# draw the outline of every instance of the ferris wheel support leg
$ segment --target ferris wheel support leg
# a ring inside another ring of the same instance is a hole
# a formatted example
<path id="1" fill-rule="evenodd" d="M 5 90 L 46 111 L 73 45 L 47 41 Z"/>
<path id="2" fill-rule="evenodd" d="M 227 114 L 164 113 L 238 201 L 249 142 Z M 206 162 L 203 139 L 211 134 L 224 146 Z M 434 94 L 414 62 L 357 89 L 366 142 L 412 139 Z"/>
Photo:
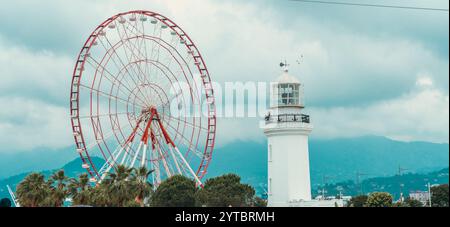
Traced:
<path id="1" fill-rule="evenodd" d="M 149 166 L 150 170 L 153 170 L 154 172 L 156 171 L 154 167 L 153 160 L 153 155 L 154 149 L 152 146 L 152 149 L 150 153 L 151 161 L 150 159 Z M 154 189 L 155 190 L 156 190 L 155 177 L 155 173 L 153 173 L 151 174 L 152 178 L 152 182 Z"/>
<path id="2" fill-rule="evenodd" d="M 127 157 L 128 157 L 129 151 L 131 147 L 131 145 L 129 144 L 127 144 L 127 148 L 125 154 L 124 154 L 120 163 L 120 165 L 123 165 L 124 164 Z"/>
<path id="3" fill-rule="evenodd" d="M 134 167 L 135 163 L 137 159 L 137 157 L 142 146 L 143 142 L 140 142 L 138 147 L 135 153 L 134 157 L 130 166 L 130 167 Z"/>
<path id="4" fill-rule="evenodd" d="M 175 150 L 182 160 L 185 165 L 196 181 L 199 186 L 203 186 L 203 185 L 199 178 L 198 177 L 187 162 L 186 160 L 177 147 L 174 147 Z"/>
<path id="5" fill-rule="evenodd" d="M 99 183 L 104 180 L 107 175 L 110 172 L 111 168 L 115 165 L 113 164 L 108 164 L 108 162 L 106 162 L 105 165 L 108 165 L 108 168 L 104 171 L 102 175 Z M 115 157 L 114 155 L 113 158 L 112 162 L 115 163 L 117 162 L 118 157 L 120 157 L 120 156 L 124 150 L 124 147 L 121 147 L 121 148 Z"/>
<path id="6" fill-rule="evenodd" d="M 160 170 L 160 166 L 156 156 L 155 152 L 152 152 L 152 158 L 154 161 L 153 165 L 155 169 L 154 176 L 155 174 L 155 186 L 158 186 L 161 182 Z M 157 145 L 156 144 L 155 147 L 156 150 L 160 148 Z"/>
<path id="7" fill-rule="evenodd" d="M 172 174 L 167 163 L 166 159 L 161 151 L 161 149 L 158 149 L 158 151 L 161 157 L 162 157 L 163 165 L 167 174 L 169 178 L 172 177 Z"/>
<path id="8" fill-rule="evenodd" d="M 148 145 L 145 143 L 143 149 L 143 154 L 141 162 L 141 167 L 145 167 L 146 159 Z"/>
<path id="9" fill-rule="evenodd" d="M 174 161 L 176 167 L 179 174 L 180 175 L 182 175 L 182 171 L 181 170 L 177 159 L 175 155 L 171 146 L 169 146 L 170 153 L 172 157 L 172 158 Z"/>

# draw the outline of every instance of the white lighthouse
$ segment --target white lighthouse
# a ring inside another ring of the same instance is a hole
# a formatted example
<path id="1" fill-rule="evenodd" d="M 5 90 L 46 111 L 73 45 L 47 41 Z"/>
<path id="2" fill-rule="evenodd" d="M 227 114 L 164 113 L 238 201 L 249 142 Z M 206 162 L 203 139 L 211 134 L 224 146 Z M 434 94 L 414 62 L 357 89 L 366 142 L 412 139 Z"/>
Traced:
<path id="1" fill-rule="evenodd" d="M 290 74 L 286 65 L 282 63 L 283 70 L 282 74 L 272 86 L 272 97 L 271 106 L 265 119 L 264 132 L 268 139 L 268 206 L 277 207 L 282 207 L 301 202 L 311 201 L 310 165 L 309 160 L 308 138 L 313 128 L 310 122 L 310 117 L 303 113 L 304 106 L 303 97 L 303 84 L 296 78 Z"/>

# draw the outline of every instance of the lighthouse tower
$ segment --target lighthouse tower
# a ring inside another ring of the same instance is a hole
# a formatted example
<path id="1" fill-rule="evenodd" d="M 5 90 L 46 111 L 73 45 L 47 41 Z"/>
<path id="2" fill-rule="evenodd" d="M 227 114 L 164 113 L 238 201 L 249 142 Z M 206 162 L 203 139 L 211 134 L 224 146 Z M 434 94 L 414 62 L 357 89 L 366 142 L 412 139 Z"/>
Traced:
<path id="1" fill-rule="evenodd" d="M 268 139 L 268 206 L 277 207 L 289 206 L 292 204 L 311 200 L 311 192 L 308 141 L 308 137 L 314 127 L 310 123 L 310 116 L 303 114 L 304 105 L 303 98 L 303 86 L 298 79 L 290 75 L 286 64 L 281 64 L 283 68 L 282 74 L 271 87 L 271 106 L 265 118 L 264 132 Z"/>

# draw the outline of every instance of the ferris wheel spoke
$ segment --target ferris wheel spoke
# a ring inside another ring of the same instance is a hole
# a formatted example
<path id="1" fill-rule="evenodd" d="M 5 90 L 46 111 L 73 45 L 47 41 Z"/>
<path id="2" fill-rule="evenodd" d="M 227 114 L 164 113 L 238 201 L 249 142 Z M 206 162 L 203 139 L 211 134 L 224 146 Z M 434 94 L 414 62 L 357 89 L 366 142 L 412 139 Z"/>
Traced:
<path id="1" fill-rule="evenodd" d="M 142 42 L 144 46 L 145 59 L 149 60 L 148 59 L 148 57 L 147 40 L 143 37 L 145 37 L 145 30 L 144 21 L 141 21 L 142 29 L 142 39 L 141 43 Z M 150 73 L 148 64 L 146 64 L 146 72 L 148 76 L 149 74 Z"/>
<path id="2" fill-rule="evenodd" d="M 109 81 L 114 85 L 115 85 L 118 83 L 124 87 L 127 90 L 131 93 L 132 93 L 132 91 L 129 86 L 130 86 L 128 82 L 127 84 L 129 85 L 127 86 L 118 79 L 119 78 L 115 76 L 108 70 L 94 59 L 90 57 L 90 59 L 92 59 L 97 66 L 98 67 L 102 68 L 108 74 L 113 78 L 106 77 L 105 75 L 105 78 Z M 96 67 L 92 65 L 94 64 L 88 60 L 87 62 L 93 66 L 94 68 Z M 125 94 L 120 88 L 120 86 L 117 86 L 117 89 L 121 91 Z M 143 100 L 139 98 L 140 100 L 141 101 L 145 103 L 144 100 Z"/>
<path id="3" fill-rule="evenodd" d="M 79 119 L 87 119 L 94 118 L 109 117 L 119 115 L 125 115 L 132 114 L 132 112 L 124 112 L 120 113 L 115 113 L 103 114 L 95 115 L 83 116 L 79 116 Z"/>
<path id="4" fill-rule="evenodd" d="M 134 37 L 130 37 L 128 34 L 127 30 L 128 30 L 125 26 L 125 24 L 122 24 L 123 30 L 125 34 L 125 36 L 120 35 L 119 28 L 117 30 L 118 34 L 121 39 L 124 46 L 126 46 L 130 53 L 130 55 L 129 56 L 125 50 L 125 53 L 130 62 L 133 58 L 137 61 L 141 59 L 141 58 L 146 59 L 148 58 L 140 51 L 141 47 L 137 46 L 136 47 L 136 42 L 140 41 L 139 40 L 139 34 Z M 138 79 L 139 80 L 143 83 L 148 83 L 146 76 L 149 72 L 143 72 L 148 70 L 143 70 L 140 66 L 136 64 L 138 69 L 139 73 L 136 73 L 136 70 L 135 72 L 137 75 L 141 74 L 140 78 L 138 75 Z M 133 44 L 132 39 L 136 40 Z M 132 24 L 127 21 L 126 23 L 130 24 Z M 125 42 L 122 40 L 126 40 Z"/>
<path id="5" fill-rule="evenodd" d="M 113 137 L 115 135 L 115 131 L 117 131 L 117 130 L 113 128 L 113 130 L 107 134 L 107 135 L 102 138 L 102 140 L 98 140 L 92 143 L 87 145 L 86 148 L 88 150 L 90 150 L 99 145 L 101 142 L 106 141 Z M 127 125 L 122 128 L 122 130 L 126 129 L 132 126 Z"/>
<path id="6" fill-rule="evenodd" d="M 103 96 L 106 98 L 113 99 L 121 102 L 126 105 L 130 104 L 129 103 L 128 100 L 126 100 L 116 96 L 110 94 L 96 89 L 90 87 L 82 84 L 81 83 L 79 84 L 80 88 L 88 89 L 90 91 L 94 91 Z M 143 109 L 147 108 L 145 106 L 141 104 L 136 104 L 139 106 L 143 108 Z"/>
<path id="7" fill-rule="evenodd" d="M 167 64 L 163 64 L 166 68 L 170 67 L 170 65 L 173 59 L 174 59 L 181 65 L 179 66 L 183 65 L 178 62 L 178 60 L 176 60 L 174 55 L 173 55 L 169 49 L 167 49 L 165 50 L 169 53 L 171 53 L 171 55 L 166 55 L 166 59 L 169 59 L 169 63 Z M 162 45 L 160 41 L 161 39 L 160 37 L 154 38 L 156 37 L 150 37 L 153 39 L 159 39 L 158 41 L 154 40 L 154 42 L 159 44 L 158 47 L 158 56 L 160 56 L 160 49 Z M 167 45 L 181 57 L 181 56 L 174 46 L 173 44 L 167 44 L 166 42 Z M 189 65 L 186 62 L 182 57 L 185 66 L 188 68 L 189 72 L 191 72 Z M 186 76 L 186 75 L 183 69 L 182 70 L 181 72 Z M 134 34 L 137 36 L 139 36 L 139 34 Z M 131 23 L 129 24 L 132 26 L 133 26 Z M 175 45 L 178 46 L 178 43 Z M 196 87 L 196 84 L 193 85 Z M 137 27 L 136 30 L 138 30 Z M 171 39 L 174 40 L 176 39 Z M 191 59 L 190 57 L 189 59 Z M 170 72 L 170 69 L 169 70 Z M 192 74 L 191 75 L 192 77 Z"/>
<path id="8" fill-rule="evenodd" d="M 185 121 L 184 121 L 185 123 L 184 125 L 183 122 L 183 120 L 179 119 L 172 118 L 171 120 L 177 120 L 178 123 L 183 125 L 183 130 L 181 133 L 179 133 L 181 135 L 183 135 L 186 129 L 185 127 L 186 125 L 191 126 L 192 130 L 191 136 L 192 134 L 193 138 L 195 134 L 201 135 L 201 131 L 199 130 L 203 129 L 207 131 L 205 131 L 207 134 L 208 130 L 203 128 L 202 128 L 198 126 L 195 126 L 195 124 L 190 124 Z M 175 132 L 179 132 L 180 131 L 178 129 L 174 129 L 176 128 L 169 123 L 171 122 L 166 120 L 165 123 L 171 127 Z M 193 144 L 186 138 L 184 138 L 187 143 Z M 198 141 L 198 137 L 196 142 L 197 143 Z M 179 128 L 179 125 L 176 127 Z M 177 133 L 177 137 L 178 135 Z M 170 116 L 169 117 L 170 119 Z"/>
<path id="9" fill-rule="evenodd" d="M 111 49 L 114 54 L 119 62 L 120 62 L 122 66 L 125 70 L 134 83 L 135 86 L 138 90 L 144 97 L 145 100 L 146 96 L 141 90 L 139 87 L 139 85 L 134 79 L 134 77 L 127 68 L 122 59 L 118 54 L 109 40 L 105 35 L 105 38 Z M 121 69 L 113 58 L 110 60 L 112 60 L 118 69 Z M 108 50 L 103 42 L 103 41 L 100 40 L 100 42 L 105 49 Z M 148 106 L 149 105 L 148 100 L 145 102 Z M 111 56 L 112 58 L 112 54 L 109 54 Z M 123 42 L 123 41 L 124 40 L 120 41 Z M 135 72 L 134 72 L 135 74 L 137 73 Z M 109 53 L 109 51 L 107 52 Z"/>
<path id="10" fill-rule="evenodd" d="M 183 140 L 179 140 L 188 148 L 189 151 L 193 151 L 193 152 L 197 157 L 202 158 L 204 157 L 203 152 L 201 152 L 193 148 L 193 144 L 191 143 L 189 139 L 188 139 L 174 128 L 172 125 L 168 124 L 168 126 L 172 128 L 176 134 L 180 136 Z"/>
<path id="11" fill-rule="evenodd" d="M 169 120 L 174 120 L 178 122 L 183 123 L 192 127 L 196 129 L 202 130 L 206 132 L 210 131 L 207 128 L 199 126 L 185 120 L 181 120 L 183 119 L 173 117 L 165 113 L 162 115 L 164 115 L 171 119 Z"/>
<path id="12" fill-rule="evenodd" d="M 142 37 L 142 40 L 140 45 L 142 45 L 142 41 L 145 45 L 146 42 L 143 40 L 146 40 L 145 35 L 144 28 L 145 30 L 144 26 L 142 26 L 142 30 L 139 29 L 137 25 L 137 20 L 134 26 L 133 24 L 128 22 L 129 25 L 134 28 L 134 31 L 132 30 L 129 31 L 131 32 L 138 37 Z M 167 55 L 165 59 L 166 59 L 167 62 L 168 60 L 167 67 L 170 67 L 172 59 Z M 172 40 L 171 45 L 168 46 L 171 46 L 173 48 L 174 38 L 172 38 Z M 162 30 L 161 28 L 160 34 L 158 38 L 161 39 Z M 160 42 L 156 42 L 159 44 L 158 47 L 159 48 L 160 48 L 162 44 Z M 147 55 L 144 56 L 148 59 Z M 146 50 L 147 50 L 146 46 L 145 49 Z M 175 50 L 176 48 L 176 47 L 174 48 Z"/>
<path id="13" fill-rule="evenodd" d="M 120 37 L 121 41 L 120 41 L 123 45 L 124 47 L 125 45 L 130 53 L 128 55 L 126 50 L 124 50 L 124 52 L 128 61 L 131 62 L 132 62 L 134 57 L 135 62 L 136 61 L 138 61 L 142 59 L 140 57 L 136 55 L 135 51 L 138 52 L 142 57 L 142 54 L 139 48 L 132 44 L 131 40 L 134 39 L 138 39 L 138 36 L 134 37 L 129 37 L 125 27 L 124 25 L 122 26 L 124 30 L 125 36 L 120 34 L 119 28 L 117 28 L 117 32 L 119 37 Z M 139 75 L 145 77 L 145 73 L 140 70 L 142 72 L 136 73 L 135 69 L 134 72 L 138 77 L 138 79 L 140 79 Z"/>

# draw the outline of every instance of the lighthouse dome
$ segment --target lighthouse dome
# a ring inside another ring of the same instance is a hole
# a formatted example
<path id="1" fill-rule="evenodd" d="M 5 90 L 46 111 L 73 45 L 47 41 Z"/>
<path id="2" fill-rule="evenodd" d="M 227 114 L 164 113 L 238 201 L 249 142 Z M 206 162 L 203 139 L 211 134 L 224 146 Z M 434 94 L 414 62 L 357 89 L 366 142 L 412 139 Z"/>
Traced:
<path id="1" fill-rule="evenodd" d="M 289 74 L 288 70 L 284 70 L 282 74 L 278 77 L 276 82 L 280 84 L 300 84 L 300 81 L 295 77 Z"/>

